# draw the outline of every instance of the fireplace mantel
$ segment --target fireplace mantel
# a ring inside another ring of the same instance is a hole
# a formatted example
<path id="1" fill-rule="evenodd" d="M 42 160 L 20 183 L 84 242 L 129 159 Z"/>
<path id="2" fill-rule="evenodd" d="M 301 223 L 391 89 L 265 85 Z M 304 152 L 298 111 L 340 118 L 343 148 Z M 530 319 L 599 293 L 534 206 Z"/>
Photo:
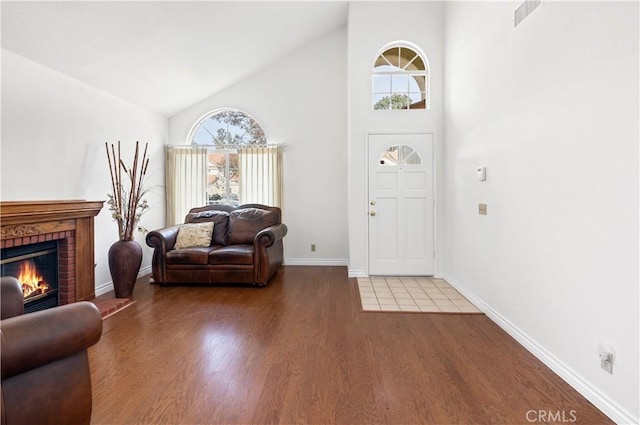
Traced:
<path id="1" fill-rule="evenodd" d="M 54 201 L 0 201 L 0 236 L 1 248 L 6 248 L 54 239 L 64 240 L 67 253 L 63 253 L 64 258 L 59 261 L 69 264 L 70 276 L 66 277 L 69 287 L 60 296 L 60 303 L 64 304 L 91 299 L 95 298 L 94 247 L 94 218 L 102 209 L 104 201 L 68 200 Z"/>
<path id="2" fill-rule="evenodd" d="M 48 221 L 91 217 L 95 217 L 102 208 L 104 201 L 66 200 L 59 201 L 4 201 L 0 202 L 0 216 L 2 228 L 6 226 L 20 224 L 30 224 Z"/>

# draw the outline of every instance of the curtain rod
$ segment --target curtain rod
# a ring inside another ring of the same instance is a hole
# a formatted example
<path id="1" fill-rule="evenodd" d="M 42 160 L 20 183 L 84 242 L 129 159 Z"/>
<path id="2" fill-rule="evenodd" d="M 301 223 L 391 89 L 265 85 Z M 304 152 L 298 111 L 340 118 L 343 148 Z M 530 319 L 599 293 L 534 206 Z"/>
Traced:
<path id="1" fill-rule="evenodd" d="M 250 148 L 259 147 L 283 147 L 286 145 L 283 143 L 270 143 L 268 144 L 240 144 L 218 145 L 220 146 L 212 145 L 165 145 L 165 148 L 180 149 L 193 149 L 202 148 L 218 150 L 230 149 L 234 149 L 246 147 Z"/>

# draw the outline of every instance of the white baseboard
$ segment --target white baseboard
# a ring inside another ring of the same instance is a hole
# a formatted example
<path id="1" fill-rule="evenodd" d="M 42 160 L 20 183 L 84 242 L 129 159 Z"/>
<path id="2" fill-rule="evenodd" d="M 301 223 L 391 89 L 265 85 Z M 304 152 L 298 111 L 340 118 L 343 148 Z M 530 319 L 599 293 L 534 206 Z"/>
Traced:
<path id="1" fill-rule="evenodd" d="M 442 277 L 500 327 L 531 353 L 588 400 L 606 415 L 618 424 L 623 424 L 627 425 L 638 424 L 638 418 L 635 418 L 584 379 L 533 339 L 498 312 L 492 308 L 450 275 L 443 273 Z"/>
<path id="2" fill-rule="evenodd" d="M 367 272 L 365 270 L 361 270 L 349 269 L 348 272 L 348 277 L 351 278 L 365 278 L 369 276 Z"/>
<path id="3" fill-rule="evenodd" d="M 103 295 L 109 292 L 114 290 L 113 284 L 112 280 L 108 282 L 95 287 L 95 296 Z M 137 276 L 139 278 L 146 275 L 151 273 L 151 265 L 141 268 Z"/>
<path id="4" fill-rule="evenodd" d="M 152 267 L 150 264 L 149 266 L 143 267 L 140 270 L 138 274 L 138 278 L 142 277 L 151 273 L 152 269 Z"/>
<path id="5" fill-rule="evenodd" d="M 111 291 L 114 289 L 112 280 L 110 282 L 103 284 L 99 286 L 96 286 L 95 291 L 95 296 L 98 296 L 103 295 Z"/>
<path id="6" fill-rule="evenodd" d="M 347 266 L 347 259 L 321 259 L 299 258 L 284 258 L 284 265 L 291 266 Z"/>

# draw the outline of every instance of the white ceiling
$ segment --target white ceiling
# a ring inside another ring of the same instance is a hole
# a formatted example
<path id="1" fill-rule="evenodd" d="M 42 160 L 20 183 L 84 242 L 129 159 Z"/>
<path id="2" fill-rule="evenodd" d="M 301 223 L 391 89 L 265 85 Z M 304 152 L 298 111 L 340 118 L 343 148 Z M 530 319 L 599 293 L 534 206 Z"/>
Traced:
<path id="1" fill-rule="evenodd" d="M 95 87 L 164 115 L 171 116 L 255 72 L 308 43 L 345 26 L 347 19 L 347 3 L 302 1 L 280 2 L 157 1 L 149 2 L 76 2 L 70 1 L 14 2 L 1 1 L 2 47 Z"/>

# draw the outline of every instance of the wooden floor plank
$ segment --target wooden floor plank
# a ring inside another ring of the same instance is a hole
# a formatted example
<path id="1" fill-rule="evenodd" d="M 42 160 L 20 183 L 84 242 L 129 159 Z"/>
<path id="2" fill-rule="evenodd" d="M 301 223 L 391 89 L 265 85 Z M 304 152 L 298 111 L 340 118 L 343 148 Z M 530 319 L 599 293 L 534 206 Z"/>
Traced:
<path id="1" fill-rule="evenodd" d="M 93 424 L 410 424 L 526 424 L 528 410 L 559 412 L 570 419 L 573 411 L 578 424 L 606 424 L 612 422 L 484 315 L 417 314 L 361 312 L 355 279 L 348 279 L 345 267 L 319 267 L 285 266 L 267 287 L 166 287 L 148 284 L 148 278 L 140 278 L 134 292 L 135 304 L 105 320 L 102 340 L 89 350 L 93 390 Z"/>

